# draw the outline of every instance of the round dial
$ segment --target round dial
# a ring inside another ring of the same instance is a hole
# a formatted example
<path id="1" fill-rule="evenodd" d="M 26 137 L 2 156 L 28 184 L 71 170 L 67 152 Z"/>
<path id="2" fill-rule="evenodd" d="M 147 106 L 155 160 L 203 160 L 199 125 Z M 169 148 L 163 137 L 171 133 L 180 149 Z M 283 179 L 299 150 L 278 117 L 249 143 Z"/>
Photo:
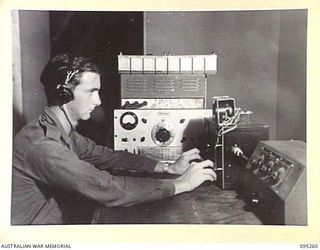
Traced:
<path id="1" fill-rule="evenodd" d="M 136 114 L 132 112 L 126 112 L 122 114 L 120 118 L 120 123 L 121 127 L 122 127 L 127 130 L 131 130 L 135 128 L 138 124 L 138 118 Z"/>
<path id="2" fill-rule="evenodd" d="M 166 128 L 162 128 L 160 129 L 156 132 L 155 137 L 158 141 L 162 143 L 167 141 L 169 140 L 171 136 L 170 131 L 169 132 Z"/>
<path id="3" fill-rule="evenodd" d="M 160 122 L 153 127 L 151 133 L 152 141 L 153 139 L 154 143 L 160 146 L 167 146 L 173 142 L 175 134 L 174 135 L 174 131 L 170 125 L 165 122 Z"/>

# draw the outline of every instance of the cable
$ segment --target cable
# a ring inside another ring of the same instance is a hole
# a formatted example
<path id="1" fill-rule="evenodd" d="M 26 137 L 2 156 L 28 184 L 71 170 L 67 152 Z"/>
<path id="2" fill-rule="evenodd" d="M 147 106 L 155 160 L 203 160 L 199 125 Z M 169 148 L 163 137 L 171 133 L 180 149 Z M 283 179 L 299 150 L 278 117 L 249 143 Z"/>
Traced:
<path id="1" fill-rule="evenodd" d="M 231 117 L 227 117 L 227 119 L 221 123 L 223 124 L 218 132 L 218 136 L 224 135 L 225 134 L 231 131 L 232 131 L 237 128 L 237 125 L 240 120 L 240 113 L 241 113 L 239 109 L 236 109 L 235 115 Z"/>
<path id="2" fill-rule="evenodd" d="M 72 124 L 64 108 L 62 107 L 64 106 L 59 106 L 59 107 L 64 114 L 71 128 L 71 130 L 72 132 L 75 128 Z"/>

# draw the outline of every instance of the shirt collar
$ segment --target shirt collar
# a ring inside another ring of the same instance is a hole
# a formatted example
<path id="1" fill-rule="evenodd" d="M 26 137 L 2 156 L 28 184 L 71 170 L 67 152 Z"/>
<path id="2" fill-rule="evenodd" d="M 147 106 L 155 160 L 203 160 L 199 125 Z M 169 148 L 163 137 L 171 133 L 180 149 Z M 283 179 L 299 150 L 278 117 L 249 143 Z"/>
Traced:
<path id="1" fill-rule="evenodd" d="M 52 110 L 47 106 L 44 109 L 42 114 L 40 115 L 39 122 L 41 126 L 45 128 L 45 135 L 50 138 L 59 140 L 62 139 L 65 143 L 70 144 L 70 138 L 66 133 L 60 121 Z"/>

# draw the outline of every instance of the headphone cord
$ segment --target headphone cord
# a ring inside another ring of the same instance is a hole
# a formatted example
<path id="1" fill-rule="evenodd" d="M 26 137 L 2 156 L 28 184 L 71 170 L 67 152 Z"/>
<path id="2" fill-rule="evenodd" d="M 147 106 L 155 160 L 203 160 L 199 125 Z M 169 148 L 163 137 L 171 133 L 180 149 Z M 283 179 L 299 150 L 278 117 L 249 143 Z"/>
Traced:
<path id="1" fill-rule="evenodd" d="M 72 124 L 64 108 L 62 107 L 64 106 L 59 106 L 59 107 L 64 114 L 71 128 L 71 130 L 72 132 L 75 128 Z"/>

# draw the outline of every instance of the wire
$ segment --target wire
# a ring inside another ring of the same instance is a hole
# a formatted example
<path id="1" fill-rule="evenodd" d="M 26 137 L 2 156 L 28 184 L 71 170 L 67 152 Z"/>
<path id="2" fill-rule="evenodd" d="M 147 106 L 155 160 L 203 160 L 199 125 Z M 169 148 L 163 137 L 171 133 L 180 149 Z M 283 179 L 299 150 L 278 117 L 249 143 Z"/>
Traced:
<path id="1" fill-rule="evenodd" d="M 75 128 L 72 124 L 64 108 L 62 107 L 64 106 L 59 106 L 60 110 L 61 109 L 65 116 L 71 128 L 71 130 L 72 132 Z"/>
<path id="2" fill-rule="evenodd" d="M 239 123 L 240 119 L 240 113 L 241 113 L 239 109 L 236 109 L 234 116 L 230 117 L 226 117 L 228 118 L 224 121 L 222 123 L 220 130 L 218 132 L 218 136 L 220 136 L 230 132 L 237 128 L 237 124 Z"/>

